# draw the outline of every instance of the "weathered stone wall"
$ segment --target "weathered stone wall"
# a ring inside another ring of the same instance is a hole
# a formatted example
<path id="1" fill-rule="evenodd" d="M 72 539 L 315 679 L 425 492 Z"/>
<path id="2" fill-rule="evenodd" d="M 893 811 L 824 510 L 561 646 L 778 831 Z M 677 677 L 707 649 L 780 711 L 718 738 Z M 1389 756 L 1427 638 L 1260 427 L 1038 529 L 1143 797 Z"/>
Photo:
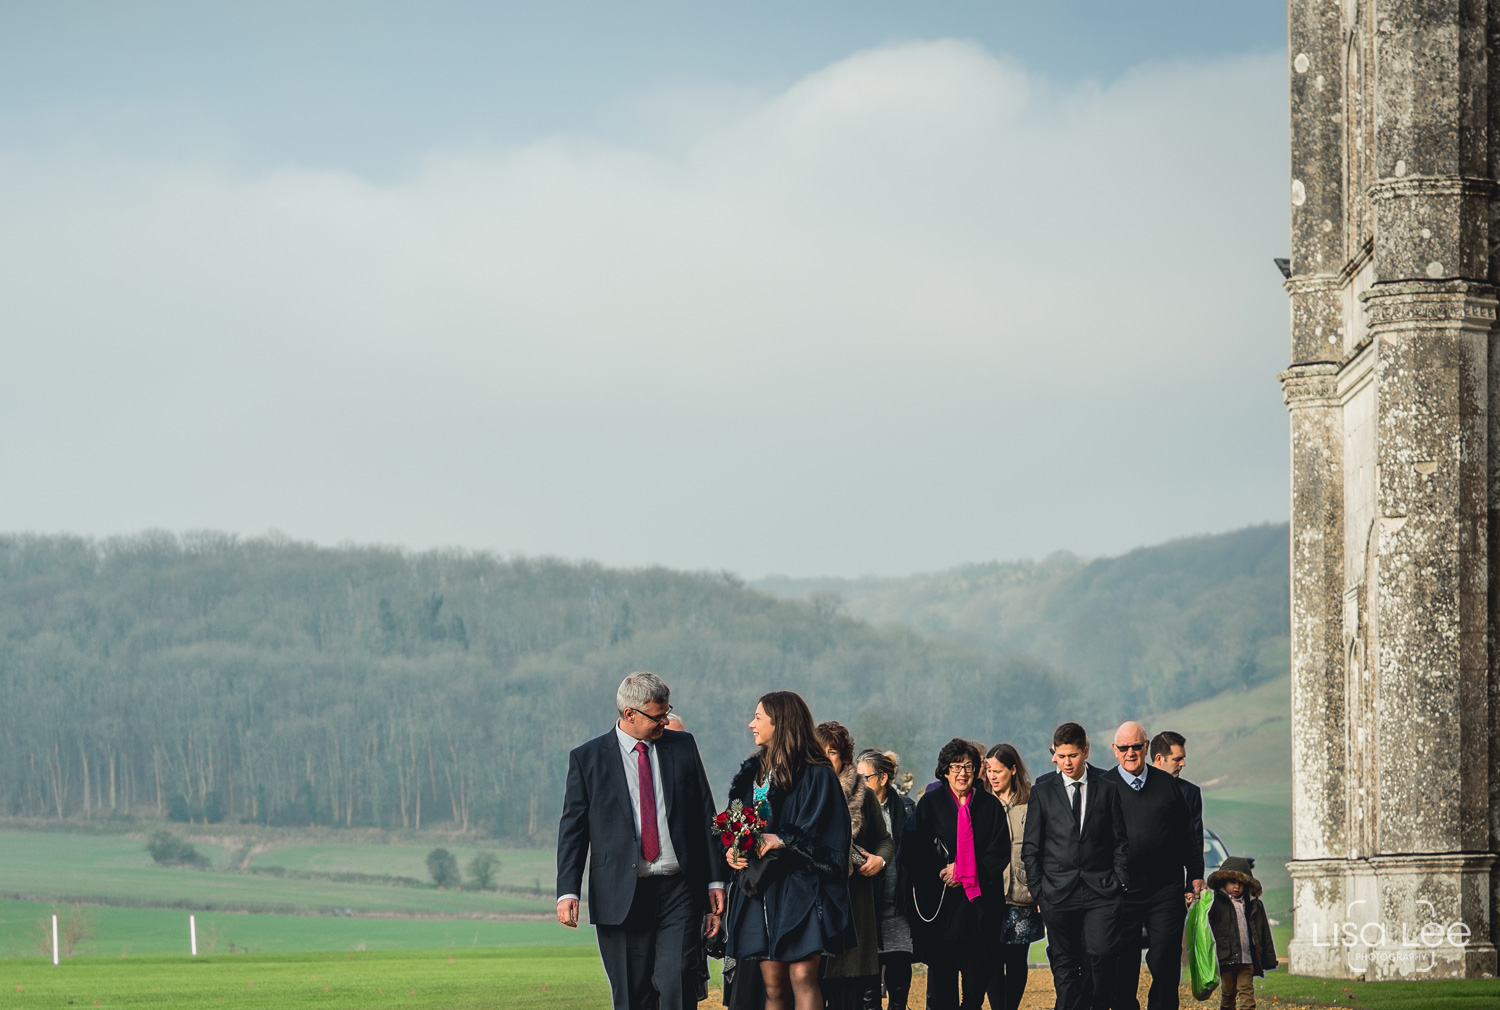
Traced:
<path id="1" fill-rule="evenodd" d="M 1290 0 L 1288 10 L 1291 116 L 1291 365 L 1281 377 L 1290 414 L 1292 478 L 1293 876 L 1297 931 L 1289 952 L 1292 971 L 1376 978 L 1492 975 L 1496 971 L 1495 910 L 1500 903 L 1500 647 L 1500 565 L 1492 563 L 1500 514 L 1500 364 L 1495 353 L 1495 279 L 1500 273 L 1490 238 L 1500 157 L 1500 0 Z"/>

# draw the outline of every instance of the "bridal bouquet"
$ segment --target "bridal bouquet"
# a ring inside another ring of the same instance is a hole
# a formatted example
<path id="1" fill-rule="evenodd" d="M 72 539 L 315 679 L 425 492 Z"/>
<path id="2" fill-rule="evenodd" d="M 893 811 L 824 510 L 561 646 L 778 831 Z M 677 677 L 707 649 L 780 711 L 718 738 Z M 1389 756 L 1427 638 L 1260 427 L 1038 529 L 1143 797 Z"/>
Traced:
<path id="1" fill-rule="evenodd" d="M 767 826 L 766 822 L 759 817 L 752 808 L 745 807 L 737 798 L 730 805 L 728 809 L 717 814 L 712 821 L 712 828 L 717 834 L 726 851 L 733 849 L 748 853 L 753 850 Z"/>

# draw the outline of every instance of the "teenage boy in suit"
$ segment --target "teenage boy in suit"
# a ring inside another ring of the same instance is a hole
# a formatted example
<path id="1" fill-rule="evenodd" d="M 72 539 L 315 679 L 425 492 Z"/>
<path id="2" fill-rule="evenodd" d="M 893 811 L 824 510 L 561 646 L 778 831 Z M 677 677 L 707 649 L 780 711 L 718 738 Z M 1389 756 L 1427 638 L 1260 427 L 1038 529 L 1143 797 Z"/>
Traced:
<path id="1" fill-rule="evenodd" d="M 1129 883 L 1127 834 L 1118 790 L 1106 780 L 1106 772 L 1087 763 L 1089 747 L 1086 731 L 1078 723 L 1066 722 L 1054 729 L 1051 755 L 1058 771 L 1042 775 L 1033 786 L 1027 816 L 1022 855 L 1032 893 L 1039 901 L 1048 938 L 1048 955 L 1054 975 L 1058 1010 L 1108 1010 L 1114 993 L 1122 897 Z"/>

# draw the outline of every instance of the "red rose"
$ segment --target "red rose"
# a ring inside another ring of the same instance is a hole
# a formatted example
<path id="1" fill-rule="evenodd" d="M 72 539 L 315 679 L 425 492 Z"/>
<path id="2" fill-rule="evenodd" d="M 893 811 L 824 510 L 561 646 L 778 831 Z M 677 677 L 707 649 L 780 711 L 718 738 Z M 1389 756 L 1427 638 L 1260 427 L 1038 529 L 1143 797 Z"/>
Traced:
<path id="1" fill-rule="evenodd" d="M 729 818 L 729 814 L 720 812 L 716 818 L 716 824 L 721 828 L 727 825 Z"/>
<path id="2" fill-rule="evenodd" d="M 727 848 L 732 847 L 734 843 L 734 834 L 726 832 L 721 835 L 721 843 Z"/>
<path id="3" fill-rule="evenodd" d="M 748 852 L 754 847 L 755 841 L 751 835 L 747 834 L 739 840 L 739 845 L 742 850 Z"/>

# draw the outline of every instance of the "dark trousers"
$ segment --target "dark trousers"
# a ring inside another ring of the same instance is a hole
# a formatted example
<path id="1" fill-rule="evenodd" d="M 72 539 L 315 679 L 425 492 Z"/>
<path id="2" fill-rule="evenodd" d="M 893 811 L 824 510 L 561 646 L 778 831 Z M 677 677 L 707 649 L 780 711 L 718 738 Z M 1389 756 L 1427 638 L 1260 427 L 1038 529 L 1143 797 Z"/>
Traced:
<path id="1" fill-rule="evenodd" d="M 696 1006 L 696 958 L 699 916 L 695 915 L 685 874 L 638 878 L 630 911 L 622 924 L 613 926 L 596 925 L 596 935 L 602 962 L 609 982 L 613 1010 L 693 1010 Z"/>
<path id="2" fill-rule="evenodd" d="M 1041 906 L 1048 944 L 1047 953 L 1052 968 L 1057 996 L 1057 1010 L 1108 1009 L 1115 991 L 1122 900 L 1118 895 L 1105 897 L 1080 883 L 1066 897 L 1055 901 L 1042 900 Z"/>
<path id="3" fill-rule="evenodd" d="M 1182 943 L 1186 914 L 1184 893 L 1180 885 L 1170 885 L 1149 893 L 1127 892 L 1120 921 L 1122 939 L 1114 1010 L 1140 1010 L 1137 994 L 1139 985 L 1141 938 L 1143 927 L 1146 935 L 1146 963 L 1152 979 L 1147 1002 L 1148 1010 L 1178 1010 Z"/>
<path id="4" fill-rule="evenodd" d="M 989 980 L 994 944 L 986 944 L 976 938 L 973 942 L 936 951 L 928 955 L 927 1010 L 978 1010 L 982 1005 Z M 963 998 L 960 1004 L 959 987 L 960 974 L 963 980 Z M 991 1006 L 996 1005 L 992 997 Z"/>
<path id="5" fill-rule="evenodd" d="M 880 954 L 879 959 L 883 969 L 884 984 L 888 997 L 888 1010 L 905 1010 L 908 1004 L 908 999 L 912 981 L 912 953 L 895 951 Z"/>
<path id="6" fill-rule="evenodd" d="M 1027 983 L 1029 944 L 1000 943 L 997 947 L 987 988 L 992 1010 L 1017 1010 Z"/>

